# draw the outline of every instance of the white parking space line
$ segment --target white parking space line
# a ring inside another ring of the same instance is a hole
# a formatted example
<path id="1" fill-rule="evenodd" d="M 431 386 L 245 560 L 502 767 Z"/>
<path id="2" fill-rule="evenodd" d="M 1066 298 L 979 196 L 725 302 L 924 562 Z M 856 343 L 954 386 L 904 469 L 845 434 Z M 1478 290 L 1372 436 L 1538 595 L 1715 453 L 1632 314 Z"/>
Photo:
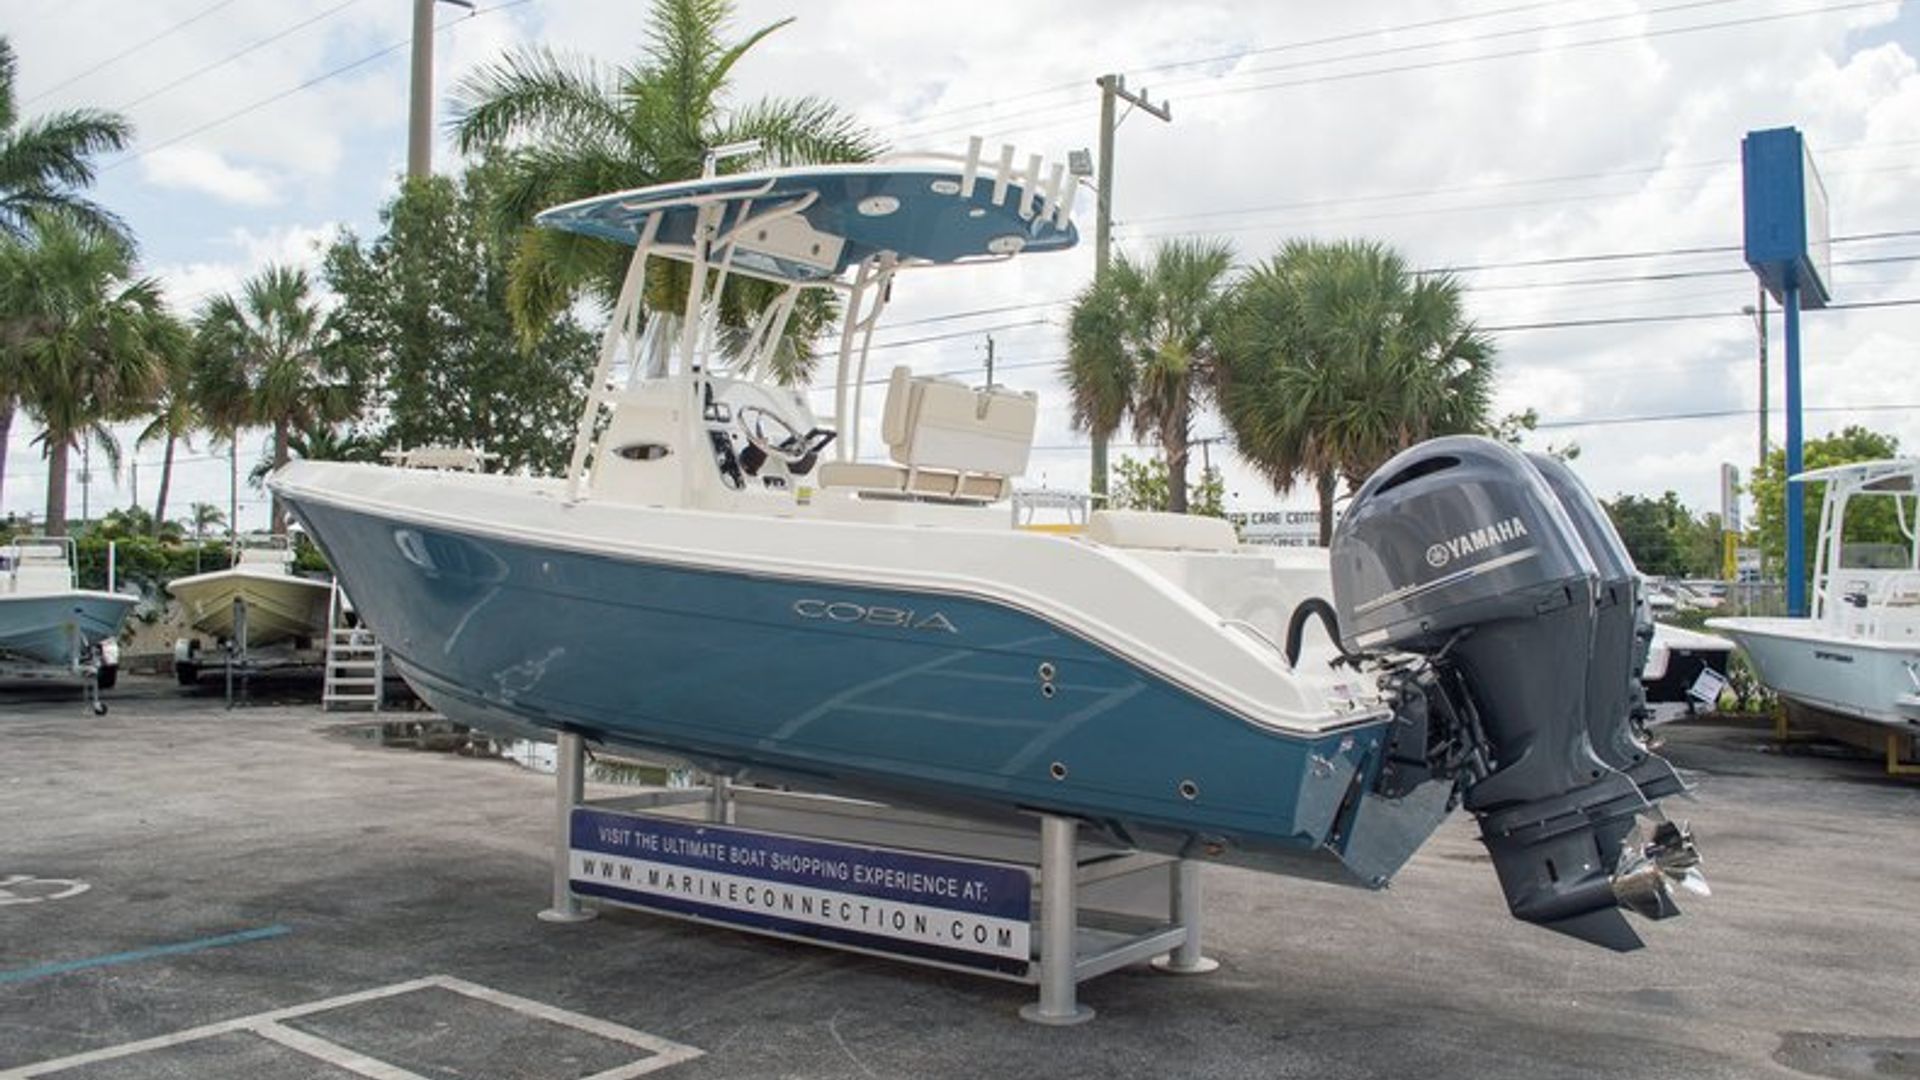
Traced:
<path id="1" fill-rule="evenodd" d="M 252 1026 L 248 1030 L 283 1046 L 342 1069 L 376 1080 L 427 1080 L 413 1072 L 373 1058 L 324 1039 L 267 1020 Z"/>
<path id="2" fill-rule="evenodd" d="M 702 1056 L 698 1048 L 653 1036 L 635 1029 L 493 989 L 450 976 L 437 975 L 238 1018 L 1 1071 L 0 1080 L 29 1080 L 98 1062 L 119 1059 L 236 1032 L 248 1032 L 327 1063 L 376 1080 L 423 1080 L 417 1074 L 307 1033 L 284 1026 L 282 1021 L 428 989 L 441 989 L 539 1019 L 569 1027 L 648 1052 L 647 1057 L 603 1071 L 581 1080 L 627 1080 Z"/>

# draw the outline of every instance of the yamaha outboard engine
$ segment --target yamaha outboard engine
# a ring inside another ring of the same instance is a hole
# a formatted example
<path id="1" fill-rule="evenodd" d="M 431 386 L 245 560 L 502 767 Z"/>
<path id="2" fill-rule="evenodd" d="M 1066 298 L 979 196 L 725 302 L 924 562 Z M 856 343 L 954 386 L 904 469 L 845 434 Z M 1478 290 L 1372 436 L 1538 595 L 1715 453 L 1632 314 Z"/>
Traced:
<path id="1" fill-rule="evenodd" d="M 1638 675 L 1645 664 L 1652 637 L 1651 619 L 1644 619 L 1640 576 L 1625 545 L 1604 509 L 1565 463 L 1544 453 L 1526 455 L 1559 500 L 1593 560 L 1599 577 L 1596 604 L 1595 648 L 1588 674 L 1586 713 L 1588 736 L 1596 754 L 1611 767 L 1628 774 L 1648 800 L 1655 800 L 1685 791 L 1685 786 L 1668 762 L 1651 753 L 1639 735 L 1636 721 L 1645 707 L 1645 692 Z"/>
<path id="2" fill-rule="evenodd" d="M 1430 441 L 1394 457 L 1362 485 L 1333 533 L 1333 584 L 1343 646 L 1382 659 L 1384 689 L 1397 698 L 1408 697 L 1408 670 L 1386 659 L 1395 654 L 1418 656 L 1420 694 L 1441 706 L 1425 732 L 1429 762 L 1446 762 L 1480 828 L 1514 915 L 1617 950 L 1641 944 L 1619 908 L 1657 917 L 1675 914 L 1670 886 L 1696 876 L 1697 856 L 1685 831 L 1664 821 L 1631 777 L 1610 762 L 1615 740 L 1607 723 L 1589 719 L 1590 670 L 1596 659 L 1600 571 L 1556 492 L 1525 457 L 1498 441 L 1458 435 Z M 1599 649 L 1611 668 L 1602 698 L 1625 701 L 1613 687 L 1624 673 L 1611 644 Z M 1644 812 L 1657 817 L 1652 839 L 1639 838 L 1635 819 Z M 1592 501 L 1581 489 L 1568 498 Z M 1608 748 L 1595 747 L 1594 728 Z"/>

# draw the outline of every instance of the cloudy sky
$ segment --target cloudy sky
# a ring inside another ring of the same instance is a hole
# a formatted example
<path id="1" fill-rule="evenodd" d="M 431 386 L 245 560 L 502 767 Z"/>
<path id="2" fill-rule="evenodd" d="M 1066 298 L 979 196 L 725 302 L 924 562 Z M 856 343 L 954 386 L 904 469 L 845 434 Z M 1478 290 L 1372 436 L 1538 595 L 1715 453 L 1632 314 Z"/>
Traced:
<path id="1" fill-rule="evenodd" d="M 1226 236 L 1251 265 L 1292 237 L 1372 237 L 1396 246 L 1415 268 L 1458 267 L 1472 317 L 1497 338 L 1500 410 L 1537 409 L 1546 441 L 1578 443 L 1578 469 L 1602 496 L 1675 490 L 1696 509 L 1717 509 L 1719 463 L 1750 468 L 1758 450 L 1754 283 L 1740 261 L 1739 141 L 1745 131 L 1792 124 L 1805 132 L 1831 195 L 1835 303 L 1862 306 L 1808 314 L 1804 332 L 1809 436 L 1858 422 L 1920 443 L 1920 13 L 1893 0 L 1407 0 L 1362 4 L 1148 2 L 1113 0 L 948 5 L 857 0 L 746 0 L 734 18 L 738 34 L 793 14 L 799 20 L 765 40 L 738 69 L 734 100 L 809 92 L 834 99 L 899 149 L 962 150 L 970 133 L 1056 158 L 1097 141 L 1097 75 L 1115 71 L 1173 108 L 1171 124 L 1136 112 L 1119 128 L 1115 236 L 1124 251 L 1144 254 L 1162 236 Z M 409 0 L 6 0 L 0 26 L 17 48 L 25 113 L 82 105 L 120 109 L 138 126 L 133 151 L 105 161 L 96 195 L 137 229 L 145 263 L 186 311 L 272 260 L 313 265 L 319 244 L 343 226 L 368 234 L 404 163 Z M 992 335 L 1002 380 L 1044 394 L 1033 480 L 1084 487 L 1087 463 L 1056 392 L 1065 301 L 1092 273 L 1092 245 L 983 274 L 928 274 L 896 290 L 890 347 L 875 356 L 928 371 L 977 371 Z M 646 6 L 633 0 L 479 0 L 476 14 L 442 4 L 436 68 L 441 91 L 504 51 L 534 45 L 619 64 L 637 56 Z M 23 417 L 9 454 L 4 510 L 37 509 L 46 473 Z M 226 500 L 226 466 L 197 441 L 182 463 L 173 503 Z M 1306 501 L 1283 498 L 1228 457 L 1229 506 L 1255 510 Z M 1781 319 L 1773 314 L 1772 439 L 1784 438 Z M 129 500 L 130 477 L 110 476 L 95 457 L 93 511 Z M 158 448 L 139 451 L 141 499 L 153 499 Z M 265 521 L 261 494 L 243 490 L 242 524 Z M 1080 199 L 1075 216 L 1090 237 L 1092 199 Z M 1201 417 L 1195 435 L 1218 434 L 1217 419 Z M 435 165 L 458 165 L 443 138 Z"/>

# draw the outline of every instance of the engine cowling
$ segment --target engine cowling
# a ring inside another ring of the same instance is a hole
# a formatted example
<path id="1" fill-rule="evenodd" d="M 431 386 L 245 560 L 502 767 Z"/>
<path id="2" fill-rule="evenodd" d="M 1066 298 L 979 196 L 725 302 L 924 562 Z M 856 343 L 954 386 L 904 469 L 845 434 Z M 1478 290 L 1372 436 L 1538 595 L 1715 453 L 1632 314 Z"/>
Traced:
<path id="1" fill-rule="evenodd" d="M 1627 725 L 1624 661 L 1632 652 L 1631 603 L 1611 603 L 1630 618 L 1598 617 L 1607 582 L 1574 516 L 1605 514 L 1577 482 L 1555 488 L 1523 454 L 1493 440 L 1459 435 L 1428 441 L 1393 458 L 1362 485 L 1335 529 L 1331 553 L 1336 610 L 1345 648 L 1374 655 L 1415 654 L 1434 668 L 1463 730 L 1433 732 L 1435 739 L 1477 745 L 1476 765 L 1457 776 L 1465 807 L 1475 815 L 1514 915 L 1615 949 L 1638 947 L 1639 939 L 1620 914 L 1621 906 L 1659 917 L 1674 913 L 1669 882 L 1691 872 L 1697 859 L 1685 831 L 1666 825 L 1651 842 L 1636 838 L 1636 816 L 1657 810 L 1615 757 L 1619 741 L 1612 725 Z"/>

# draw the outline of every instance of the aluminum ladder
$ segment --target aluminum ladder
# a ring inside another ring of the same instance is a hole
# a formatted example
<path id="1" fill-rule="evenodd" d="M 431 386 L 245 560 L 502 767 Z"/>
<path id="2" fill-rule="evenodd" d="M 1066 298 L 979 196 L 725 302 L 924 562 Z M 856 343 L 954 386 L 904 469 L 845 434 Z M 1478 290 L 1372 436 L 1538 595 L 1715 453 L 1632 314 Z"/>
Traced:
<path id="1" fill-rule="evenodd" d="M 332 711 L 342 708 L 366 708 L 377 713 L 382 709 L 384 694 L 384 649 L 370 628 L 348 624 L 349 607 L 344 594 L 336 581 L 331 594 L 325 657 L 325 672 L 323 688 L 323 711 Z"/>

